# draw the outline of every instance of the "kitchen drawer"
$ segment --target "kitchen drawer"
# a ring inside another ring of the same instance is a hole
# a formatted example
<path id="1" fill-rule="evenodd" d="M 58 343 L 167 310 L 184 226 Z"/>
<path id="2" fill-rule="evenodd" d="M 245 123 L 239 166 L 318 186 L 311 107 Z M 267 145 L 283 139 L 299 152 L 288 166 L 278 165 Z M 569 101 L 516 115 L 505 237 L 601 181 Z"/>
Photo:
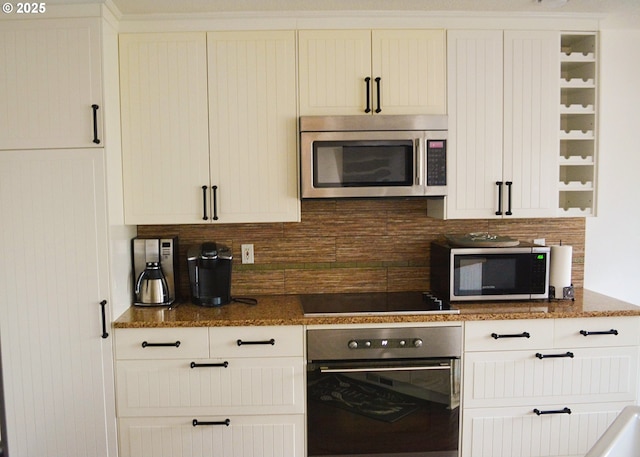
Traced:
<path id="1" fill-rule="evenodd" d="M 517 351 L 466 353 L 464 360 L 464 383 L 463 387 L 465 408 L 539 404 L 547 405 L 561 402 L 584 403 L 632 401 L 636 398 L 638 359 L 638 347 L 616 347 L 614 348 L 571 348 Z"/>
<path id="2" fill-rule="evenodd" d="M 554 324 L 552 319 L 528 319 L 523 320 L 481 321 L 471 321 L 465 323 L 465 352 L 474 351 L 501 351 L 531 349 L 543 349 L 553 347 L 553 338 Z"/>
<path id="3" fill-rule="evenodd" d="M 549 457 L 553 456 L 572 457 L 583 457 L 613 421 L 624 407 L 633 403 L 602 403 L 574 405 L 563 401 L 550 407 L 540 408 L 536 405 L 504 408 L 482 408 L 465 410 L 462 421 L 462 442 L 461 457 Z M 571 414 L 535 414 L 533 409 L 537 408 L 542 411 L 561 410 L 566 407 L 571 410 Z"/>
<path id="4" fill-rule="evenodd" d="M 303 357 L 303 340 L 304 334 L 302 326 L 257 326 L 253 327 L 210 327 L 210 357 L 272 357 L 295 356 Z"/>
<path id="5" fill-rule="evenodd" d="M 294 415 L 252 416 L 216 415 L 181 417 L 151 418 L 147 417 L 119 419 L 120 457 L 223 457 L 254 456 L 300 457 L 305 455 L 304 444 L 304 414 Z M 201 422 L 222 422 L 222 424 L 193 425 L 194 420 Z M 229 425 L 224 421 L 229 420 Z"/>
<path id="6" fill-rule="evenodd" d="M 120 360 L 131 359 L 172 359 L 195 358 L 207 358 L 209 354 L 209 336 L 207 328 L 143 328 L 141 329 L 116 329 L 115 335 L 116 353 L 116 359 Z"/>
<path id="7" fill-rule="evenodd" d="M 302 358 L 291 357 L 287 358 L 249 358 L 117 361 L 118 411 L 119 416 L 190 416 L 200 414 L 282 414 L 304 413 L 304 367 Z"/>
<path id="8" fill-rule="evenodd" d="M 624 317 L 583 318 L 573 319 L 557 319 L 555 323 L 554 338 L 556 347 L 600 347 L 623 346 L 636 346 L 640 343 L 639 339 L 640 329 L 640 318 L 633 316 Z"/>

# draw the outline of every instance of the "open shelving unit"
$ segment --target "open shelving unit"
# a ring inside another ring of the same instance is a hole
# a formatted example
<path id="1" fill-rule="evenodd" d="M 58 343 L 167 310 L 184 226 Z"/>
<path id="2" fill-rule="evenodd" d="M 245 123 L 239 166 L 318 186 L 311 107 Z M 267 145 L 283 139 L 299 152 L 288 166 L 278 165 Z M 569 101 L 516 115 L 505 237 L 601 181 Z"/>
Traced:
<path id="1" fill-rule="evenodd" d="M 563 216 L 586 216 L 595 215 L 596 207 L 597 123 L 597 77 L 598 73 L 597 58 L 597 32 L 571 32 L 561 34 L 561 80 L 560 85 L 561 97 L 560 116 L 559 199 L 559 214 Z"/>

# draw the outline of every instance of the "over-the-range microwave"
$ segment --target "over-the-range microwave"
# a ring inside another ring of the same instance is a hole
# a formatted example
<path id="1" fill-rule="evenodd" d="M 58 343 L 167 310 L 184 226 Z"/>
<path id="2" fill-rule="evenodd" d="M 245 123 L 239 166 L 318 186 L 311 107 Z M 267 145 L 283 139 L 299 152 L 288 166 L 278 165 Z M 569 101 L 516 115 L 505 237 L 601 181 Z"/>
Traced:
<path id="1" fill-rule="evenodd" d="M 447 187 L 447 117 L 440 115 L 356 115 L 352 116 L 300 116 L 300 142 L 301 198 L 390 197 L 445 196 Z"/>
<path id="2" fill-rule="evenodd" d="M 548 299 L 549 287 L 550 247 L 525 244 L 509 247 L 453 247 L 443 242 L 431 242 L 430 269 L 431 293 L 439 298 L 449 301 L 519 300 Z"/>

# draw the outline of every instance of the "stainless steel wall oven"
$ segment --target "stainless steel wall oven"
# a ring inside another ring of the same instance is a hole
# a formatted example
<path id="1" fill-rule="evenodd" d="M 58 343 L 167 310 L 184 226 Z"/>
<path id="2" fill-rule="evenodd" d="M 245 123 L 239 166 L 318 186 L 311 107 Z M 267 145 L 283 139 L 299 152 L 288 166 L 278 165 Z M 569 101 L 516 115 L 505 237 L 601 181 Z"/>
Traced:
<path id="1" fill-rule="evenodd" d="M 311 329 L 307 331 L 307 426 L 308 456 L 327 456 L 340 457 L 355 456 L 454 457 L 458 456 L 460 383 L 461 326 L 440 326 L 434 327 L 366 328 L 348 329 Z"/>

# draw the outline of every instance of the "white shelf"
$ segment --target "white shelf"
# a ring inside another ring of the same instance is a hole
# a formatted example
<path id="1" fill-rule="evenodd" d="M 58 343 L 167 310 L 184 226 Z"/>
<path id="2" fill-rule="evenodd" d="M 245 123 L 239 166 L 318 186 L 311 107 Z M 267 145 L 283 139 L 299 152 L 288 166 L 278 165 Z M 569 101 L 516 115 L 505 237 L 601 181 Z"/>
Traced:
<path id="1" fill-rule="evenodd" d="M 588 207 L 586 208 L 576 208 L 570 207 L 568 208 L 559 208 L 560 215 L 564 217 L 584 217 L 593 215 L 593 209 Z"/>
<path id="2" fill-rule="evenodd" d="M 574 139 L 578 140 L 583 139 L 590 140 L 594 139 L 594 132 L 591 130 L 586 131 L 578 130 L 574 130 L 566 131 L 562 130 L 560 133 L 560 140 L 567 139 Z"/>
<path id="3" fill-rule="evenodd" d="M 573 78 L 569 79 L 561 78 L 560 87 L 563 88 L 595 88 L 595 80 L 592 78 Z"/>
<path id="4" fill-rule="evenodd" d="M 585 104 L 587 105 L 579 104 L 571 104 L 569 105 L 561 104 L 560 110 L 561 114 L 591 114 L 595 113 L 595 109 L 593 104 Z"/>
<path id="5" fill-rule="evenodd" d="M 592 156 L 570 156 L 566 157 L 564 156 L 560 156 L 560 166 L 582 166 L 593 165 L 594 161 Z"/>
<path id="6" fill-rule="evenodd" d="M 579 181 L 570 181 L 568 182 L 560 182 L 559 187 L 561 191 L 593 191 L 593 181 L 587 181 L 583 182 Z"/>
<path id="7" fill-rule="evenodd" d="M 595 52 L 577 52 L 561 52 L 561 62 L 595 62 Z"/>

